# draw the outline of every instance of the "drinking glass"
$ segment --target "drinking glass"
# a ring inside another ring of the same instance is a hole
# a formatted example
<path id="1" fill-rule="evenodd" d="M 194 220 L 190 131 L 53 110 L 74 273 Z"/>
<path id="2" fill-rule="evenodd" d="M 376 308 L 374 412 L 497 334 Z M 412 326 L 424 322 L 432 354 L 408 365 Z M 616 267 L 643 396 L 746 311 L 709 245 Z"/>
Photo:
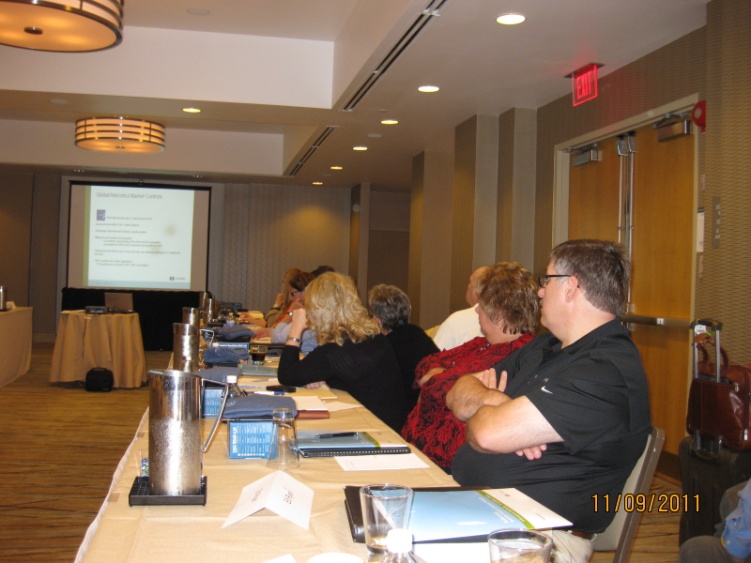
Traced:
<path id="1" fill-rule="evenodd" d="M 276 444 L 276 452 L 273 451 L 274 446 L 272 443 L 272 452 L 267 462 L 267 466 L 280 470 L 287 470 L 294 469 L 300 466 L 299 453 L 297 447 L 297 442 L 295 426 L 295 410 L 290 408 L 277 408 L 272 412 L 272 417 L 275 424 Z"/>
<path id="2" fill-rule="evenodd" d="M 489 534 L 488 539 L 491 563 L 547 563 L 550 557 L 553 543 L 551 538 L 538 532 L 526 530 L 498 530 Z"/>
<path id="3" fill-rule="evenodd" d="M 386 553 L 386 538 L 389 530 L 396 528 L 407 528 L 413 496 L 413 490 L 406 486 L 391 484 L 375 484 L 361 487 L 360 495 L 366 544 L 369 552 Z"/>

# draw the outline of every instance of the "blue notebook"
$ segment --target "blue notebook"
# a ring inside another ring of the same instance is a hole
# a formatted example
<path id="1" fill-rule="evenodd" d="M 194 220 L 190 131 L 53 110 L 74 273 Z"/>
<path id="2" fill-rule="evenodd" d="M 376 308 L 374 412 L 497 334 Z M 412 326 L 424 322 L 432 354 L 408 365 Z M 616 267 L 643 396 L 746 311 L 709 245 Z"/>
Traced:
<path id="1" fill-rule="evenodd" d="M 455 487 L 442 488 L 415 488 L 408 526 L 413 535 L 415 543 L 430 542 L 486 542 L 489 532 L 500 529 L 546 529 L 572 526 L 570 522 L 516 489 L 474 489 Z M 359 492 L 360 487 L 345 486 L 345 505 L 353 540 L 357 542 L 364 542 L 364 534 Z"/>
<path id="2" fill-rule="evenodd" d="M 298 449 L 301 455 L 308 458 L 321 457 L 386 454 L 399 454 L 410 453 L 410 448 L 404 444 L 389 438 L 389 434 L 373 432 L 350 432 L 299 430 L 297 433 Z"/>

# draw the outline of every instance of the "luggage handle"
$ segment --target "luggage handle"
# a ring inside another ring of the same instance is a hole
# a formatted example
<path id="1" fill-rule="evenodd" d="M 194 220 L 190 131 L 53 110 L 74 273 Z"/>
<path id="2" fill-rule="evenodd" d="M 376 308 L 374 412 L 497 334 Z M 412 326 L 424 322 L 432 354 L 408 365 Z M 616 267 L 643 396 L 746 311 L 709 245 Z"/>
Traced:
<path id="1" fill-rule="evenodd" d="M 701 434 L 698 430 L 694 430 L 694 440 L 690 443 L 689 453 L 695 457 L 702 460 L 712 462 L 720 462 L 720 450 L 722 442 L 721 436 L 718 440 L 709 439 L 710 448 L 703 447 L 703 444 L 707 442 L 707 440 L 703 439 Z"/>
<path id="2" fill-rule="evenodd" d="M 714 345 L 715 349 L 715 378 L 718 383 L 721 378 L 722 360 L 725 359 L 725 365 L 727 365 L 727 354 L 723 355 L 724 351 L 721 346 L 720 335 L 722 328 L 722 322 L 711 319 L 697 319 L 690 324 L 694 334 L 693 342 L 694 348 L 694 373 L 695 377 L 699 375 L 699 356 L 700 348 L 706 355 L 707 352 L 703 345 L 707 341 Z"/>

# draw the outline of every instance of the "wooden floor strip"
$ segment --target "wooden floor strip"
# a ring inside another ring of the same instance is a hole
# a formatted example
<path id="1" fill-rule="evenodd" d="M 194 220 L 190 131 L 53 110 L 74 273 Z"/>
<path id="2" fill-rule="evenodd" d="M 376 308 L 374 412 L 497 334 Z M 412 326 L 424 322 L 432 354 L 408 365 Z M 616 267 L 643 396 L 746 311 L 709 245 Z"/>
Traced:
<path id="1" fill-rule="evenodd" d="M 30 561 L 72 561 L 89 525 L 94 518 L 109 488 L 114 471 L 131 440 L 148 403 L 148 389 L 115 390 L 110 393 L 88 393 L 79 384 L 52 384 L 48 382 L 53 345 L 34 343 L 30 372 L 0 389 L 0 555 L 1 562 Z M 677 561 L 678 547 L 679 514 L 646 513 L 642 519 L 631 557 L 631 563 L 664 563 Z M 147 352 L 147 369 L 166 369 L 170 352 Z M 653 492 L 679 493 L 681 486 L 658 476 L 651 487 Z M 612 561 L 612 552 L 595 553 L 593 563 Z"/>

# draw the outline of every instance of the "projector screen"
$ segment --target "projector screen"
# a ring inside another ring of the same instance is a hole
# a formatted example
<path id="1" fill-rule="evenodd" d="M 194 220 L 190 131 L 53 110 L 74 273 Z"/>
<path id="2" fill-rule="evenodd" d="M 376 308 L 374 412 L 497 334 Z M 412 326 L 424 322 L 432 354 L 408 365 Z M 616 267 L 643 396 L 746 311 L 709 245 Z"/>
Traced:
<path id="1" fill-rule="evenodd" d="M 71 183 L 68 248 L 68 286 L 80 288 L 156 289 L 205 291 L 207 282 L 210 188 L 172 187 L 152 185 L 97 184 Z"/>

